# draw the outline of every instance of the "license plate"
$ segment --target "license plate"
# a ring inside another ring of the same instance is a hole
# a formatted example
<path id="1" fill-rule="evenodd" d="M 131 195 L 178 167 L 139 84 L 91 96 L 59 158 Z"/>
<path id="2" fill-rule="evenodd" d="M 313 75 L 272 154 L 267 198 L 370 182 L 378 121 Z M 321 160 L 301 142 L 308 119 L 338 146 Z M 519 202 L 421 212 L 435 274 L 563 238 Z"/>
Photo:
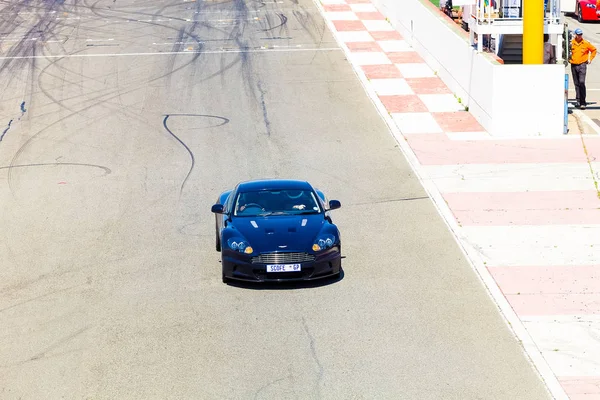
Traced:
<path id="1" fill-rule="evenodd" d="M 267 265 L 266 267 L 266 271 L 269 272 L 296 272 L 301 271 L 301 265 L 299 264 L 276 264 L 274 265 Z"/>

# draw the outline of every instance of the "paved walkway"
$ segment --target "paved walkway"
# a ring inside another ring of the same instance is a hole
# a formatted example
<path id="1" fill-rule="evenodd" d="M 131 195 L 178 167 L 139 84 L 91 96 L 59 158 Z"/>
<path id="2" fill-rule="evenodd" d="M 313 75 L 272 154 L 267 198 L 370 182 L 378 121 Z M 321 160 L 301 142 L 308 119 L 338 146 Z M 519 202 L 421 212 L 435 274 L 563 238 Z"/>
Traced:
<path id="1" fill-rule="evenodd" d="M 324 14 L 375 104 L 389 124 L 401 147 L 463 248 L 540 372 L 557 398 L 584 399 L 600 399 L 600 191 L 600 136 L 568 135 L 556 138 L 495 139 L 489 135 L 424 61 L 368 0 L 321 0 Z"/>

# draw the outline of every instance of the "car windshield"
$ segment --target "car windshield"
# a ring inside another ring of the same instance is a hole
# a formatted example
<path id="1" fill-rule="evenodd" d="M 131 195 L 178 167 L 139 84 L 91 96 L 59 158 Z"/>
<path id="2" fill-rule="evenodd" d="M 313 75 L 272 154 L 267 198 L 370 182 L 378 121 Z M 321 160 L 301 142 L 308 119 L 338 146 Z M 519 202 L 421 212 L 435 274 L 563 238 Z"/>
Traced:
<path id="1" fill-rule="evenodd" d="M 257 216 L 280 215 L 312 214 L 319 213 L 321 209 L 314 193 L 310 190 L 267 190 L 244 192 L 238 194 L 234 209 L 234 216 Z"/>

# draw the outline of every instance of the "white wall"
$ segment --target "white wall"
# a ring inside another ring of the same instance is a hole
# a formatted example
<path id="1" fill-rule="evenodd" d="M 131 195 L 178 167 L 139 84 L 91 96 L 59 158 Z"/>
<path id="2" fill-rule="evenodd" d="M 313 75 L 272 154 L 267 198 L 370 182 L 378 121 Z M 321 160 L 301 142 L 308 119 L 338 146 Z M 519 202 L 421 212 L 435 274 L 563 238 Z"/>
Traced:
<path id="1" fill-rule="evenodd" d="M 489 54 L 477 52 L 469 43 L 467 34 L 456 24 L 449 21 L 441 14 L 437 13 L 419 0 L 373 0 L 374 3 L 404 37 L 423 57 L 430 66 L 469 109 L 474 116 L 492 136 L 505 136 L 542 135 L 546 136 L 563 134 L 564 108 L 564 77 L 565 71 L 563 65 L 502 65 Z"/>
<path id="2" fill-rule="evenodd" d="M 508 136 L 517 136 L 525 134 L 546 136 L 563 134 L 564 114 L 564 83 L 565 69 L 563 65 L 505 65 L 495 67 L 494 76 L 494 123 L 495 135 Z M 518 123 L 522 126 L 514 126 Z"/>

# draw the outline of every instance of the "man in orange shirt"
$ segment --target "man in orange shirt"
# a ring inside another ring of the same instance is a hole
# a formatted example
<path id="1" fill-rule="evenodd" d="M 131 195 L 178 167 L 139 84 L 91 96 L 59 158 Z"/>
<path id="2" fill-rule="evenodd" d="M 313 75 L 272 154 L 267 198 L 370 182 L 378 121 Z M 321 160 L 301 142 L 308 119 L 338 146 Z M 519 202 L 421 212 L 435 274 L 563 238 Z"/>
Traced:
<path id="1" fill-rule="evenodd" d="M 583 33 L 582 29 L 578 28 L 574 30 L 575 37 L 571 42 L 571 55 L 570 59 L 572 75 L 575 87 L 577 100 L 576 107 L 584 109 L 586 108 L 586 90 L 585 81 L 587 69 L 587 65 L 595 58 L 597 50 L 591 43 L 583 38 Z"/>

